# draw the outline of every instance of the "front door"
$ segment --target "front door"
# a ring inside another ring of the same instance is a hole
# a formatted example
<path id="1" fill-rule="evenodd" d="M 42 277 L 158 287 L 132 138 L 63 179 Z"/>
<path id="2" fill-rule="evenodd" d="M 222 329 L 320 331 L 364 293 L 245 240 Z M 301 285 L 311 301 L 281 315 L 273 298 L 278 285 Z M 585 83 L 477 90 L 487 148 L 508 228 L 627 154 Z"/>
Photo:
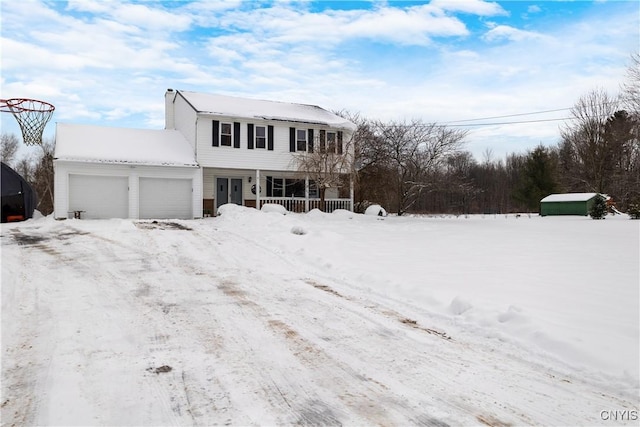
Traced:
<path id="1" fill-rule="evenodd" d="M 224 204 L 228 203 L 228 178 L 216 178 L 216 207 L 217 208 Z"/>
<path id="2" fill-rule="evenodd" d="M 243 201 L 242 196 L 242 179 L 216 178 L 216 208 L 222 205 L 230 202 L 235 204 L 242 205 Z"/>
<path id="3" fill-rule="evenodd" d="M 238 205 L 242 205 L 242 179 L 231 179 L 230 198 L 231 203 L 234 203 Z"/>

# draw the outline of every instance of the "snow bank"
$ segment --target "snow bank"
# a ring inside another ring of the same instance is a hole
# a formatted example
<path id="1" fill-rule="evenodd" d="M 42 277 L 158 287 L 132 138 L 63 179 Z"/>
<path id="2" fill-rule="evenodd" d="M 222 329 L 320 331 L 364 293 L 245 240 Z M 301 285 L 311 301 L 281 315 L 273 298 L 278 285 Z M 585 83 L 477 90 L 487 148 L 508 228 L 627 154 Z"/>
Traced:
<path id="1" fill-rule="evenodd" d="M 276 213 L 280 214 L 285 215 L 288 213 L 287 209 L 283 206 L 279 204 L 264 204 L 261 209 L 262 212 L 269 213 Z"/>
<path id="2" fill-rule="evenodd" d="M 332 215 L 339 217 L 341 217 L 347 219 L 352 219 L 354 218 L 356 214 L 348 210 L 344 209 L 335 209 L 332 213 Z"/>

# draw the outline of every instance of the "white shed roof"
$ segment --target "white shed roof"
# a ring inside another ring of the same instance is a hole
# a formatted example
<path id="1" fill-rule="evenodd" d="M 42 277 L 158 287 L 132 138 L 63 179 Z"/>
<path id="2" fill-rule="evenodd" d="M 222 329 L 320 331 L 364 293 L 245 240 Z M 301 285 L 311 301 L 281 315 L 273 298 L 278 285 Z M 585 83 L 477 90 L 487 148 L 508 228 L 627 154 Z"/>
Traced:
<path id="1" fill-rule="evenodd" d="M 54 158 L 61 160 L 106 163 L 119 163 L 145 165 L 188 166 L 197 167 L 194 150 L 181 133 L 175 130 L 155 130 L 122 128 L 58 123 L 56 130 L 56 144 Z"/>
<path id="2" fill-rule="evenodd" d="M 231 117 L 298 122 L 323 125 L 352 130 L 356 130 L 356 125 L 349 121 L 320 107 L 311 105 L 251 99 L 213 94 L 207 94 L 182 90 L 178 91 L 193 107 L 197 112 Z"/>
<path id="3" fill-rule="evenodd" d="M 541 200 L 541 202 L 566 202 L 587 201 L 596 196 L 599 193 L 566 193 L 564 194 L 553 194 L 546 197 Z"/>

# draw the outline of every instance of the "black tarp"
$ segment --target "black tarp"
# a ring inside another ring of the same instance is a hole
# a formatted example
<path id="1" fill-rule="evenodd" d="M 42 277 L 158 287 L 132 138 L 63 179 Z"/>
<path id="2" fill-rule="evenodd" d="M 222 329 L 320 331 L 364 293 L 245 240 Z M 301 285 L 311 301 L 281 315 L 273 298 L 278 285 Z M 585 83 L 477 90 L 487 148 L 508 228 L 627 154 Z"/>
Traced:
<path id="1" fill-rule="evenodd" d="M 37 194 L 25 179 L 2 161 L 1 166 L 1 222 L 25 220 L 33 217 L 33 213 L 37 204 Z"/>

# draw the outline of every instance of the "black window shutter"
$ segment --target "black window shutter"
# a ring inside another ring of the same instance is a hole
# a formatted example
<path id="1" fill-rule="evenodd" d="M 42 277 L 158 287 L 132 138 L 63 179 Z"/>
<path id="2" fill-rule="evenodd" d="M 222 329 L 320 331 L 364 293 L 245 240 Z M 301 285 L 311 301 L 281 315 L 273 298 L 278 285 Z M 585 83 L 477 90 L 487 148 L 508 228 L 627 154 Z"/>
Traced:
<path id="1" fill-rule="evenodd" d="M 240 123 L 238 122 L 234 122 L 234 148 L 240 148 Z"/>
<path id="2" fill-rule="evenodd" d="M 308 132 L 308 152 L 313 153 L 314 147 L 314 131 L 313 129 L 309 129 Z"/>
<path id="3" fill-rule="evenodd" d="M 247 145 L 248 149 L 254 149 L 254 125 L 250 123 L 248 124 L 247 125 L 247 134 L 248 132 L 247 141 Z"/>
<path id="4" fill-rule="evenodd" d="M 290 152 L 295 152 L 296 150 L 296 131 L 295 127 L 290 127 Z"/>
<path id="5" fill-rule="evenodd" d="M 266 191 L 267 197 L 272 197 L 273 179 L 271 176 L 267 176 L 266 179 Z"/>
<path id="6" fill-rule="evenodd" d="M 339 154 L 343 154 L 343 133 L 342 131 L 338 131 L 337 134 L 337 153 Z"/>
<path id="7" fill-rule="evenodd" d="M 324 153 L 326 145 L 326 131 L 324 130 L 320 130 L 319 137 L 319 148 L 321 153 Z"/>
<path id="8" fill-rule="evenodd" d="M 268 128 L 268 136 L 267 134 L 268 142 L 268 150 L 274 150 L 274 127 L 271 125 L 269 125 Z"/>
<path id="9" fill-rule="evenodd" d="M 212 140 L 212 146 L 219 146 L 219 121 L 217 120 L 213 120 Z"/>

